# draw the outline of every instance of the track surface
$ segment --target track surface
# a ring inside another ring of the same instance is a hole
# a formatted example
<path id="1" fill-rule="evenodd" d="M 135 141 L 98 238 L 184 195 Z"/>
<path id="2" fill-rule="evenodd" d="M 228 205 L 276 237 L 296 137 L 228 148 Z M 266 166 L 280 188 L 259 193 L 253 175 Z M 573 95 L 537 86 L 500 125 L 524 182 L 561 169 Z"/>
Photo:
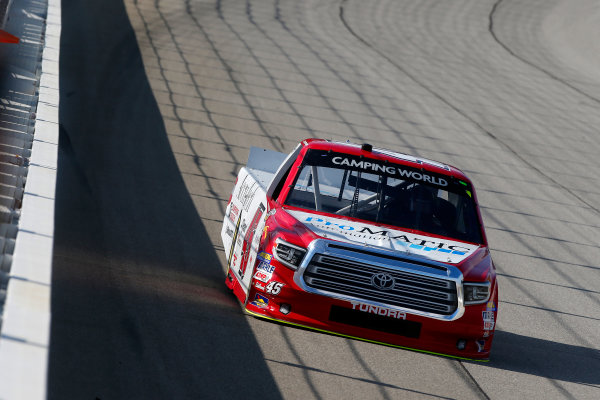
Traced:
<path id="1" fill-rule="evenodd" d="M 252 398 L 461 398 L 600 398 L 600 133 L 600 61 L 594 48 L 599 32 L 600 6 L 596 0 L 454 0 L 331 0 L 197 1 L 191 0 L 64 1 L 61 67 L 61 134 L 57 199 L 49 393 L 51 399 Z M 454 164 L 475 180 L 500 278 L 501 304 L 491 363 L 462 362 L 290 328 L 245 317 L 223 286 L 224 258 L 218 235 L 223 211 L 236 174 L 252 144 L 287 152 L 302 138 L 314 136 L 370 143 Z"/>

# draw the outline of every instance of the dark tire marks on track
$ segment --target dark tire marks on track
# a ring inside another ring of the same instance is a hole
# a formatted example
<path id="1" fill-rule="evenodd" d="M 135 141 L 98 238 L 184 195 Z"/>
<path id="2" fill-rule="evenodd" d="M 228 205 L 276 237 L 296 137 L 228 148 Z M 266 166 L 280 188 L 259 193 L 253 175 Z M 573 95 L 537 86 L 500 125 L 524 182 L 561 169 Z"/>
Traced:
<path id="1" fill-rule="evenodd" d="M 192 19 L 196 27 L 202 34 L 208 43 L 209 43 L 212 50 L 223 66 L 239 94 L 250 111 L 266 137 L 276 150 L 281 151 L 286 147 L 278 136 L 271 135 L 265 126 L 262 120 L 257 113 L 256 109 L 248 99 L 247 95 L 241 89 L 238 81 L 234 76 L 234 71 L 224 58 L 220 53 L 215 44 L 192 11 L 192 7 L 190 0 L 186 0 L 185 3 L 187 13 Z M 216 7 L 220 18 L 223 19 L 220 12 L 218 2 Z"/>
<path id="2" fill-rule="evenodd" d="M 510 398 L 536 394 L 547 398 L 591 394 L 598 383 L 597 329 L 597 249 L 598 213 L 538 171 L 552 175 L 554 163 L 573 163 L 574 169 L 555 177 L 567 186 L 578 178 L 576 170 L 593 169 L 597 120 L 570 106 L 569 102 L 584 97 L 509 55 L 490 35 L 488 23 L 495 0 L 418 1 L 228 0 L 124 0 L 132 28 L 117 1 L 93 4 L 65 0 L 64 19 L 71 17 L 63 41 L 68 47 L 62 59 L 61 149 L 55 279 L 54 309 L 51 385 L 53 398 L 96 396 L 100 398 L 190 398 L 239 397 L 248 389 L 247 397 L 378 398 Z M 476 180 L 501 278 L 503 304 L 491 363 L 480 364 L 450 360 L 287 327 L 241 316 L 238 306 L 222 285 L 224 264 L 219 239 L 220 217 L 231 188 L 232 176 L 253 144 L 287 151 L 301 139 L 311 135 L 334 138 L 361 137 L 378 145 L 455 163 Z M 528 14 L 516 23 L 506 20 L 501 7 L 494 25 L 502 39 L 507 31 L 528 24 Z M 593 200 L 593 190 L 580 180 L 572 189 Z M 532 59 L 553 61 L 548 53 L 532 53 Z M 523 158 L 540 167 L 534 170 Z"/>
<path id="3" fill-rule="evenodd" d="M 488 29 L 490 34 L 499 45 L 507 51 L 510 55 L 537 70 L 542 72 L 554 80 L 568 87 L 583 96 L 599 104 L 600 104 L 600 99 L 589 94 L 560 77 L 539 65 L 516 53 L 510 46 L 500 39 L 495 30 L 494 25 L 494 20 L 496 12 L 504 1 L 505 0 L 497 0 L 494 4 L 489 15 L 489 27 Z"/>
<path id="4" fill-rule="evenodd" d="M 388 55 L 362 37 L 353 30 L 344 16 L 344 4 L 349 0 L 341 0 L 340 7 L 340 18 L 347 30 L 359 41 L 369 48 L 374 51 L 421 87 L 429 92 L 437 99 L 449 107 L 469 121 L 481 131 L 487 135 L 510 152 L 521 161 L 546 179 L 561 187 L 600 215 L 600 209 L 554 178 L 522 155 L 510 145 L 486 128 L 479 122 L 468 114 L 469 113 L 447 99 L 413 74 Z M 495 9 L 498 3 L 495 3 L 494 8 L 490 14 L 490 33 L 494 36 L 495 40 L 501 44 L 493 33 L 492 24 L 492 17 Z M 554 79 L 563 83 L 580 93 L 584 94 L 564 81 L 557 78 L 547 72 L 542 70 Z M 535 67 L 534 65 L 517 56 L 504 46 L 511 54 L 523 61 Z M 591 99 L 599 101 L 593 98 Z"/>
<path id="5" fill-rule="evenodd" d="M 379 55 L 440 101 L 469 121 L 480 130 L 502 146 L 520 160 L 546 179 L 578 199 L 582 203 L 597 213 L 600 211 L 596 206 L 557 180 L 522 155 L 504 140 L 499 137 L 490 130 L 486 128 L 459 105 L 455 104 L 422 80 L 417 77 L 397 61 L 355 31 L 344 16 L 344 6 L 349 0 L 341 0 L 339 10 L 339 18 L 350 34 L 355 37 L 358 41 Z M 563 84 L 594 101 L 599 101 L 544 69 L 528 61 L 517 55 L 498 39 L 493 29 L 493 16 L 501 0 L 493 5 L 489 18 L 490 23 L 489 30 L 495 41 L 499 43 L 510 54 L 529 65 L 543 72 L 553 79 Z M 490 398 L 466 367 L 462 361 L 458 361 L 455 365 L 463 372 L 464 379 L 470 381 L 480 392 L 483 398 Z M 585 337 L 573 330 L 557 316 L 553 315 L 554 320 L 575 337 L 592 347 L 593 345 L 587 341 Z M 528 293 L 526 289 L 517 282 L 513 282 L 531 301 L 536 302 L 535 296 Z M 551 381 L 556 390 L 569 398 L 571 396 L 561 385 Z M 558 269 L 554 269 L 562 278 L 574 285 L 576 284 L 567 274 Z M 599 300 L 590 293 L 584 293 L 591 301 L 600 304 Z M 505 229 L 511 228 L 498 220 L 494 221 Z M 529 250 L 535 254 L 538 250 L 530 246 Z"/>

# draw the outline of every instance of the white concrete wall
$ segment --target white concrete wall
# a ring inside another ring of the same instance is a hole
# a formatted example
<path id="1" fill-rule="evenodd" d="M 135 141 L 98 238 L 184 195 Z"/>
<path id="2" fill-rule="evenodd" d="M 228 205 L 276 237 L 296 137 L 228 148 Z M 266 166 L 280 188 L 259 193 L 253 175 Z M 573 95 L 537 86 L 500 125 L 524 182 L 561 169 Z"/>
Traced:
<path id="1" fill-rule="evenodd" d="M 61 25 L 60 0 L 49 0 L 39 91 L 34 137 L 17 238 L 9 278 L 0 339 L 0 399 L 44 399 L 46 395 L 47 364 L 49 344 L 51 273 L 54 224 L 54 204 L 58 146 L 59 60 L 59 48 Z"/>

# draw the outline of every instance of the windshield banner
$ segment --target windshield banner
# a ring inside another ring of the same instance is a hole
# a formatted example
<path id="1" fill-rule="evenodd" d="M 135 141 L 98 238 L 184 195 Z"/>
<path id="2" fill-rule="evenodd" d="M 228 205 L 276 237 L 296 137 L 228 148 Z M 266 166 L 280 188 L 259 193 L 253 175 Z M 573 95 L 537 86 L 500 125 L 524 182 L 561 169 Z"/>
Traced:
<path id="1" fill-rule="evenodd" d="M 461 193 L 470 186 L 465 182 L 461 185 L 457 182 L 453 182 L 449 176 L 442 174 L 438 174 L 418 168 L 409 167 L 404 165 L 392 163 L 353 155 L 320 150 L 309 150 L 304 159 L 305 164 L 333 168 L 345 169 L 386 176 L 402 180 L 408 180 L 426 183 L 447 190 L 458 189 Z"/>

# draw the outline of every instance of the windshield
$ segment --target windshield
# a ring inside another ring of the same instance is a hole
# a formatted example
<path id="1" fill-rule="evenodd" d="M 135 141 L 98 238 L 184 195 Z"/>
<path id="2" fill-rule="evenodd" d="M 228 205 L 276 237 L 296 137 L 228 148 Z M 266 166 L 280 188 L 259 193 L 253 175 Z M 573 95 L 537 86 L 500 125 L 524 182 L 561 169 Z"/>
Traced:
<path id="1" fill-rule="evenodd" d="M 284 204 L 296 207 L 356 218 L 383 224 L 412 229 L 475 243 L 482 243 L 482 239 L 477 215 L 469 184 L 460 181 L 451 183 L 448 176 L 430 173 L 396 164 L 386 163 L 337 153 L 314 150 L 309 150 Z"/>

